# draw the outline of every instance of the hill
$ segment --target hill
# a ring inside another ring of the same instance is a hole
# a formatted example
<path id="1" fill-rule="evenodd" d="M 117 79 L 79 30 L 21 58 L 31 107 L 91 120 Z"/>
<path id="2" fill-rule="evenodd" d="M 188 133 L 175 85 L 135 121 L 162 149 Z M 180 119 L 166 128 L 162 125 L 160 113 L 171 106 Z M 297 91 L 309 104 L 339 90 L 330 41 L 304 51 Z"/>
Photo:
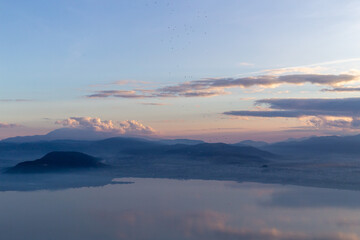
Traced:
<path id="1" fill-rule="evenodd" d="M 276 155 L 250 146 L 235 146 L 223 143 L 200 143 L 202 144 L 190 145 L 181 144 L 169 145 L 157 145 L 131 149 L 125 149 L 123 153 L 128 154 L 127 158 L 136 159 L 167 159 L 169 160 L 174 159 L 193 160 L 209 161 L 210 162 L 220 164 L 226 164 L 230 163 L 235 164 L 251 164 L 264 163 L 271 159 L 276 158 Z"/>
<path id="2" fill-rule="evenodd" d="M 323 157 L 331 155 L 353 156 L 360 155 L 360 135 L 355 135 L 351 136 L 332 136 L 312 137 L 304 140 L 288 141 L 280 142 L 272 144 L 267 145 L 262 147 L 263 150 L 270 151 L 275 153 L 282 154 L 297 156 L 321 156 Z"/>
<path id="3" fill-rule="evenodd" d="M 8 169 L 5 173 L 39 173 L 54 172 L 70 170 L 75 170 L 92 169 L 101 168 L 107 166 L 104 164 L 99 162 L 99 159 L 83 153 L 77 152 L 52 152 L 47 154 L 43 157 L 39 159 L 32 161 L 28 161 L 22 162 Z"/>

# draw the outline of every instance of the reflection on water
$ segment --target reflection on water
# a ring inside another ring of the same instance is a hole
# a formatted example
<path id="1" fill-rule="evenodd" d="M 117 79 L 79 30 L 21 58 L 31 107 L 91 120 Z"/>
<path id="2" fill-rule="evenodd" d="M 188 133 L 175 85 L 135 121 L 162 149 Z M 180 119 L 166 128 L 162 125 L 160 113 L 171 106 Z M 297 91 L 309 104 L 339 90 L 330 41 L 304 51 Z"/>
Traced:
<path id="1" fill-rule="evenodd" d="M 55 191 L 37 191 L 21 192 L 9 191 L 0 193 L 0 239 L 31 239 L 42 240 L 85 239 L 89 240 L 142 239 L 253 239 L 308 240 L 306 239 L 355 240 L 360 239 L 360 192 L 279 185 L 192 180 L 140 179 L 118 179 L 124 182 L 134 182 L 134 184 L 112 184 L 101 187 L 87 187 Z"/>

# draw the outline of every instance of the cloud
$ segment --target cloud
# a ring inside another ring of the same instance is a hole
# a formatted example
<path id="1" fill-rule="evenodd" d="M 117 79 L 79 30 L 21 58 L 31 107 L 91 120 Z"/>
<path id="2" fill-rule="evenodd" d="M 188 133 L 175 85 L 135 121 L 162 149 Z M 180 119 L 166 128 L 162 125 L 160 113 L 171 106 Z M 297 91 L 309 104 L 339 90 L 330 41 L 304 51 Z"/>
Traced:
<path id="1" fill-rule="evenodd" d="M 323 66 L 331 66 L 336 65 L 353 62 L 360 62 L 360 58 L 350 58 L 348 59 L 342 59 L 331 61 L 324 62 L 307 65 L 291 67 L 287 67 L 274 69 L 269 69 L 262 71 L 271 74 L 276 74 L 293 73 L 297 72 L 298 73 L 315 73 L 323 71 L 328 69 L 328 68 Z M 358 74 L 357 70 L 354 71 Z"/>
<path id="2" fill-rule="evenodd" d="M 105 98 L 109 97 L 126 98 L 145 98 L 149 96 L 138 94 L 137 95 L 136 91 L 117 90 L 106 90 L 104 91 L 97 91 L 93 94 L 86 96 L 89 98 Z"/>
<path id="3" fill-rule="evenodd" d="M 264 99 L 256 101 L 255 105 L 265 105 L 270 109 L 265 111 L 264 110 L 252 111 L 245 110 L 224 112 L 225 115 L 247 117 L 286 118 L 298 118 L 313 117 L 305 119 L 305 120 L 308 125 L 318 128 L 331 128 L 354 129 L 360 129 L 360 98 L 336 98 L 332 99 Z"/>
<path id="4" fill-rule="evenodd" d="M 12 128 L 19 127 L 22 125 L 14 124 L 4 123 L 0 122 L 0 128 Z"/>
<path id="5" fill-rule="evenodd" d="M 323 89 L 320 91 L 327 92 L 353 92 L 360 91 L 360 88 L 358 87 L 339 87 L 337 88 L 327 89 Z"/>
<path id="6" fill-rule="evenodd" d="M 251 101 L 256 99 L 253 97 L 246 97 L 244 98 L 239 98 L 239 100 L 246 101 Z"/>
<path id="7" fill-rule="evenodd" d="M 142 81 L 132 80 L 117 80 L 119 81 L 112 82 L 111 85 L 121 85 L 136 84 L 149 84 L 149 82 Z"/>
<path id="8" fill-rule="evenodd" d="M 67 119 L 54 122 L 57 124 L 59 124 L 65 127 L 83 129 L 91 131 L 102 132 L 107 132 L 116 134 L 135 135 L 142 135 L 151 134 L 155 132 L 155 130 L 148 126 L 146 126 L 139 122 L 134 120 L 128 120 L 119 122 L 115 122 L 110 120 L 106 120 L 104 121 L 99 118 L 85 117 L 72 117 Z"/>
<path id="9" fill-rule="evenodd" d="M 188 82 L 179 84 L 174 86 L 168 86 L 157 90 L 163 93 L 177 94 L 195 90 L 208 90 L 222 88 L 232 88 L 234 87 L 247 88 L 255 86 L 270 87 L 282 84 L 300 84 L 309 83 L 323 85 L 330 85 L 330 86 L 352 81 L 358 79 L 358 76 L 346 74 L 334 75 L 310 74 L 295 74 L 291 75 L 282 75 L 284 76 L 266 75 L 253 77 L 233 78 L 211 78 L 207 79 Z"/>
<path id="10" fill-rule="evenodd" d="M 321 116 L 317 116 L 312 118 L 311 117 L 308 121 L 307 119 L 306 122 L 309 126 L 312 126 L 319 129 L 338 128 L 345 129 L 360 129 L 360 119 L 356 117 L 355 117 L 348 119 L 340 119 L 342 118 L 336 119 L 332 119 L 327 117 Z"/>
<path id="11" fill-rule="evenodd" d="M 232 111 L 224 112 L 225 115 L 239 116 L 248 117 L 276 117 L 293 118 L 297 118 L 307 116 L 314 116 L 318 114 L 318 112 L 308 111 L 249 111 L 243 110 L 245 111 Z"/>
<path id="12" fill-rule="evenodd" d="M 337 75 L 325 74 L 298 74 L 282 75 L 280 76 L 272 74 L 273 75 L 265 75 L 249 77 L 233 78 L 210 78 L 186 82 L 175 85 L 166 86 L 161 88 L 150 90 L 139 89 L 129 90 L 109 90 L 97 91 L 94 93 L 87 96 L 89 98 L 106 98 L 110 97 L 123 98 L 158 98 L 181 97 L 208 97 L 231 94 L 224 89 L 231 88 L 248 88 L 256 86 L 266 88 L 272 88 L 284 84 L 293 84 L 298 85 L 307 83 L 330 86 L 336 86 L 340 84 L 348 83 L 359 79 L 359 76 L 354 74 L 341 74 Z"/>
<path id="13" fill-rule="evenodd" d="M 131 98 L 135 99 L 148 98 L 160 98 L 183 97 L 210 97 L 219 95 L 223 95 L 230 94 L 229 92 L 226 92 L 220 89 L 208 90 L 192 90 L 176 93 L 167 92 L 160 89 L 156 91 L 150 90 L 132 90 L 128 91 L 124 90 L 111 90 L 97 91 L 93 94 L 85 96 L 88 98 L 106 98 L 110 97 L 121 98 Z"/>
<path id="14" fill-rule="evenodd" d="M 131 80 L 123 79 L 125 80 L 120 80 L 109 83 L 99 84 L 94 84 L 88 86 L 90 87 L 104 87 L 116 85 L 137 85 L 148 84 L 150 83 L 143 81 Z"/>
<path id="15" fill-rule="evenodd" d="M 292 99 L 280 99 L 275 98 L 271 99 L 264 99 L 256 101 L 256 105 L 267 104 L 271 109 L 286 110 L 299 110 L 304 111 L 304 113 L 313 111 L 315 115 L 348 116 L 358 115 L 360 112 L 360 98 L 340 98 L 326 99 L 328 98 L 320 99 L 306 99 L 302 98 Z"/>
<path id="16" fill-rule="evenodd" d="M 307 67 L 303 66 L 305 67 L 288 67 L 284 68 L 272 69 L 265 70 L 262 72 L 266 72 L 268 74 L 272 74 L 279 75 L 287 73 L 301 73 L 312 74 L 325 70 L 326 68 L 318 66 L 316 67 Z"/>
<path id="17" fill-rule="evenodd" d="M 156 103 L 148 102 L 150 103 L 145 102 L 140 104 L 143 104 L 141 105 L 155 106 L 162 106 L 167 105 L 169 104 L 161 103 Z"/>
<path id="18" fill-rule="evenodd" d="M 231 93 L 227 92 L 226 92 L 220 89 L 216 90 L 209 90 L 211 91 L 206 90 L 192 91 L 187 91 L 183 93 L 179 93 L 178 96 L 187 97 L 211 97 L 221 95 L 226 95 Z"/>

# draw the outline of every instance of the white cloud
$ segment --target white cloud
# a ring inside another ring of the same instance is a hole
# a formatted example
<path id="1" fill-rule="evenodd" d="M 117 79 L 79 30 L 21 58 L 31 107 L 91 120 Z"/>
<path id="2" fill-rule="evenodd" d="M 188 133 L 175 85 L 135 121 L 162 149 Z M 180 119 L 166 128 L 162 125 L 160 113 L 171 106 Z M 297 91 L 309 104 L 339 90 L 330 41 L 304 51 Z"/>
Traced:
<path id="1" fill-rule="evenodd" d="M 320 129 L 346 129 L 351 130 L 351 129 L 355 130 L 359 130 L 360 126 L 360 122 L 359 118 L 355 117 L 351 118 L 347 117 L 333 117 L 321 116 L 318 116 L 307 119 L 304 121 L 310 126 Z"/>
<path id="2" fill-rule="evenodd" d="M 56 124 L 59 124 L 65 127 L 83 129 L 91 131 L 102 132 L 107 132 L 116 134 L 135 135 L 142 135 L 151 134 L 155 132 L 153 128 L 146 126 L 139 122 L 134 120 L 128 120 L 119 122 L 110 120 L 101 120 L 100 118 L 84 117 L 72 117 L 64 120 L 56 121 Z"/>

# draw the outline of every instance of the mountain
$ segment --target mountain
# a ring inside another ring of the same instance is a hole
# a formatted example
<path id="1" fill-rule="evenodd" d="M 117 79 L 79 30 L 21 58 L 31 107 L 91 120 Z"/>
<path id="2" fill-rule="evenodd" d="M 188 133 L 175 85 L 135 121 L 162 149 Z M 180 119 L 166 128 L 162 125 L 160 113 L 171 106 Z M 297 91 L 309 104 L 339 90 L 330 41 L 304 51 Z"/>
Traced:
<path id="1" fill-rule="evenodd" d="M 247 146 L 258 147 L 262 147 L 268 145 L 269 143 L 262 141 L 261 141 L 246 140 L 239 142 L 232 145 L 241 146 Z"/>
<path id="2" fill-rule="evenodd" d="M 109 132 L 90 131 L 87 129 L 65 128 L 61 128 L 52 131 L 44 135 L 25 136 L 21 136 L 9 138 L 3 140 L 1 141 L 5 142 L 23 143 L 28 142 L 48 141 L 59 140 L 99 140 L 118 136 L 120 135 Z"/>
<path id="3" fill-rule="evenodd" d="M 54 172 L 70 170 L 77 170 L 102 168 L 107 166 L 99 161 L 99 159 L 83 153 L 77 152 L 52 152 L 47 154 L 43 157 L 37 160 L 32 161 L 28 161 L 22 162 L 10 168 L 5 172 L 10 173 L 39 173 Z"/>
<path id="4" fill-rule="evenodd" d="M 120 153 L 125 149 L 130 149 L 143 147 L 147 146 L 151 147 L 154 145 L 161 145 L 157 143 L 143 139 L 135 138 L 118 137 L 116 138 L 112 138 L 101 140 L 93 141 L 71 140 L 61 140 L 47 141 L 27 142 L 23 143 L 0 141 L 0 153 L 1 159 L 6 159 L 6 161 L 0 162 L 0 167 L 10 161 L 17 162 L 38 158 L 52 151 L 74 151 L 81 152 L 98 157 L 102 158 L 115 156 Z"/>
<path id="5" fill-rule="evenodd" d="M 351 136 L 331 136 L 313 137 L 305 139 L 306 140 L 288 141 L 280 142 L 264 146 L 260 149 L 280 154 L 284 154 L 298 156 L 312 156 L 319 155 L 323 156 L 334 155 L 341 155 L 345 156 L 354 155 L 360 155 L 360 135 L 355 135 Z"/>
<path id="6" fill-rule="evenodd" d="M 267 159 L 273 159 L 277 157 L 274 154 L 248 146 L 237 146 L 221 143 L 204 143 L 196 144 L 190 141 L 191 144 L 166 144 L 160 141 L 153 141 L 145 139 L 135 138 L 116 137 L 97 141 L 59 140 L 22 143 L 6 142 L 0 142 L 0 157 L 7 160 L 1 163 L 3 167 L 7 167 L 11 162 L 17 162 L 39 158 L 45 154 L 55 151 L 71 151 L 80 152 L 101 158 L 113 164 L 120 162 L 126 165 L 126 161 L 139 162 L 143 161 L 150 162 L 159 159 L 170 159 L 174 158 L 186 160 L 207 160 L 219 163 L 230 163 L 263 162 Z"/>
<path id="7" fill-rule="evenodd" d="M 92 141 L 101 140 L 112 138 L 134 138 L 146 140 L 143 138 L 139 138 L 139 136 L 131 135 L 121 135 L 108 132 L 92 131 L 88 129 L 65 128 L 61 128 L 52 131 L 44 135 L 22 136 L 13 137 L 4 139 L 0 141 L 0 142 L 15 143 L 25 143 L 45 141 L 66 140 L 88 141 Z M 150 137 L 145 139 L 163 144 L 171 145 L 176 144 L 184 144 L 193 145 L 201 143 L 205 143 L 201 140 L 181 139 L 168 139 L 150 138 Z"/>
<path id="8" fill-rule="evenodd" d="M 200 140 L 184 139 L 162 139 L 157 141 L 159 142 L 159 143 L 171 145 L 179 144 L 194 145 L 204 143 L 206 142 Z"/>
<path id="9" fill-rule="evenodd" d="M 181 144 L 169 145 L 157 145 L 130 149 L 126 149 L 122 152 L 126 154 L 129 159 L 129 155 L 134 159 L 144 158 L 147 159 L 177 159 L 203 161 L 215 162 L 219 164 L 224 163 L 244 164 L 251 163 L 264 163 L 269 161 L 267 160 L 276 158 L 276 155 L 250 146 L 235 146 L 223 143 L 200 143 L 202 144 L 190 145 Z"/>

